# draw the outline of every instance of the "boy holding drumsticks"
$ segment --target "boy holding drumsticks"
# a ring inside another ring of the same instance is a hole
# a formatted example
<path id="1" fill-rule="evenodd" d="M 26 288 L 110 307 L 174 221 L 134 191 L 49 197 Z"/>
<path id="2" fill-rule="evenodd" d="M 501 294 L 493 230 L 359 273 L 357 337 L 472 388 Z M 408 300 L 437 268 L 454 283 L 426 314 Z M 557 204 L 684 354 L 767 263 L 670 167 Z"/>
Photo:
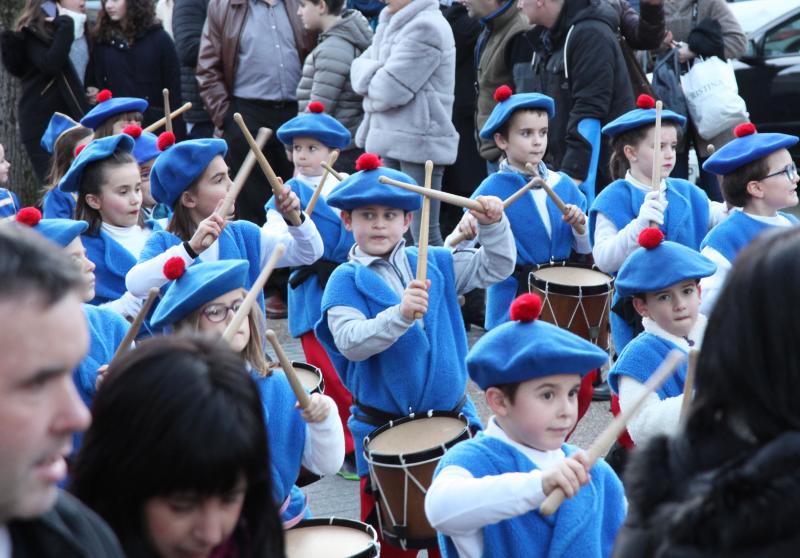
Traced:
<path id="1" fill-rule="evenodd" d="M 366 521 L 372 518 L 376 499 L 366 492 L 368 467 L 363 455 L 363 439 L 373 430 L 393 419 L 430 410 L 459 411 L 466 415 L 474 429 L 480 429 L 480 423 L 474 405 L 465 393 L 467 377 L 465 363 L 467 343 L 457 299 L 458 294 L 501 281 L 512 272 L 515 258 L 514 241 L 499 198 L 479 197 L 483 212 L 472 211 L 478 222 L 482 248 L 454 252 L 441 248 L 428 248 L 427 281 L 414 280 L 413 270 L 417 263 L 417 248 L 405 248 L 403 237 L 411 222 L 411 212 L 421 207 L 421 195 L 378 183 L 381 176 L 413 183 L 413 179 L 404 173 L 380 166 L 380 159 L 372 154 L 364 154 L 357 161 L 358 172 L 344 180 L 327 199 L 328 205 L 341 209 L 345 227 L 353 233 L 356 243 L 349 253 L 349 262 L 338 267 L 327 282 L 322 301 L 322 317 L 316 326 L 316 332 L 354 400 L 349 426 L 354 438 L 358 472 L 362 485 L 361 516 Z M 401 551 L 382 542 L 382 556 L 416 556 L 416 551 Z M 423 319 L 414 319 L 417 313 L 425 315 Z"/>

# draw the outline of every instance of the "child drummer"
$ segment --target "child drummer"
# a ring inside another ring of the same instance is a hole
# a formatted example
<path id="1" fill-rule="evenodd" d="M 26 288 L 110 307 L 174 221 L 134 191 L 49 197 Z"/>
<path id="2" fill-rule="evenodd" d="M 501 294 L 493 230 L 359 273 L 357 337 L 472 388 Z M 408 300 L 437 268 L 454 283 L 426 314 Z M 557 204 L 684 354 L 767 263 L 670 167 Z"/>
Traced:
<path id="1" fill-rule="evenodd" d="M 361 478 L 361 519 L 374 523 L 374 496 L 366 491 L 368 467 L 363 455 L 363 439 L 373 430 L 396 418 L 428 410 L 459 411 L 465 414 L 475 430 L 481 427 L 475 408 L 465 391 L 467 377 L 465 363 L 467 342 L 457 298 L 457 294 L 491 285 L 508 277 L 513 270 L 515 258 L 514 240 L 500 200 L 494 197 L 478 197 L 484 212 L 473 211 L 482 248 L 455 252 L 434 246 L 428 249 L 426 282 L 413 279 L 418 255 L 416 248 L 406 248 L 403 238 L 411 223 L 411 212 L 421 207 L 421 197 L 417 194 L 379 183 L 378 178 L 384 176 L 408 183 L 414 183 L 409 175 L 381 166 L 379 157 L 368 153 L 358 158 L 357 167 L 363 169 L 344 180 L 327 199 L 328 205 L 339 208 L 346 228 L 353 233 L 356 244 L 349 252 L 349 262 L 338 266 L 328 281 L 322 299 L 322 317 L 314 328 L 354 400 L 349 425 L 354 438 L 358 473 Z M 382 542 L 382 557 L 415 556 L 417 551 L 403 551 Z M 423 320 L 415 319 L 415 313 L 424 314 Z"/>
<path id="2" fill-rule="evenodd" d="M 475 438 L 456 445 L 440 461 L 425 500 L 425 511 L 430 522 L 443 535 L 439 538 L 443 555 L 449 558 L 560 556 L 609 556 L 617 532 L 625 516 L 625 500 L 621 482 L 605 461 L 601 460 L 589 470 L 585 454 L 563 442 L 577 421 L 577 397 L 582 375 L 604 363 L 608 357 L 604 351 L 568 331 L 536 319 L 541 309 L 541 299 L 535 294 L 524 294 L 513 302 L 510 312 L 511 321 L 489 332 L 474 345 L 466 360 L 470 376 L 486 393 L 486 400 L 493 412 L 486 429 Z M 537 511 L 547 496 L 559 487 L 568 498 L 553 517 L 544 517 Z M 590 483 L 592 488 L 579 488 Z"/>

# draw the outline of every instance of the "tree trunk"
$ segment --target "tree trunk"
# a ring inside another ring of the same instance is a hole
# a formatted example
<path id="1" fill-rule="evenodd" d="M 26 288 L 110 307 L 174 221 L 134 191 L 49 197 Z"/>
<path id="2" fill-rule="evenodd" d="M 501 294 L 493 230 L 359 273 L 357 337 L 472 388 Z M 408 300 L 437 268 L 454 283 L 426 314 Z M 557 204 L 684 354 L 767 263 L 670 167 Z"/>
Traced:
<path id="1" fill-rule="evenodd" d="M 23 206 L 38 203 L 40 185 L 37 182 L 25 149 L 20 140 L 17 116 L 17 105 L 20 92 L 20 83 L 19 79 L 7 73 L 4 66 L 0 63 L 0 141 L 3 145 L 5 150 L 5 157 L 11 164 L 9 182 L 3 186 L 13 191 L 18 195 Z M 4 28 L 12 28 L 24 4 L 24 0 L 1 0 L 0 5 L 0 24 Z"/>

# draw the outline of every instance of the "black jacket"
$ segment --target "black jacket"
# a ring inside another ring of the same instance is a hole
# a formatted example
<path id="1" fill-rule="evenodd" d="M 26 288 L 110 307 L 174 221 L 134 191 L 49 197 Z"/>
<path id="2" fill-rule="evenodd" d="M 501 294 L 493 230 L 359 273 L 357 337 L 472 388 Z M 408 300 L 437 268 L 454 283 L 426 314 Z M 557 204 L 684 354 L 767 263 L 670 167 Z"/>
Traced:
<path id="1" fill-rule="evenodd" d="M 99 41 L 94 45 L 87 73 L 87 83 L 101 89 L 110 89 L 115 97 L 137 97 L 146 99 L 150 106 L 144 115 L 144 126 L 164 117 L 164 110 L 162 89 L 166 87 L 170 92 L 170 107 L 173 111 L 182 104 L 180 73 L 177 55 L 173 41 L 160 24 L 156 24 L 139 35 L 131 46 L 125 39 L 114 39 L 109 42 Z M 174 122 L 176 136 L 181 140 L 185 135 L 185 126 L 181 118 Z"/>
<path id="2" fill-rule="evenodd" d="M 586 179 L 591 156 L 591 146 L 577 131 L 578 123 L 584 119 L 597 119 L 604 125 L 634 107 L 632 90 L 626 66 L 618 42 L 619 16 L 613 7 L 603 0 L 573 0 L 564 4 L 558 19 L 552 29 L 535 28 L 527 35 L 535 50 L 532 89 L 550 96 L 555 100 L 556 116 L 550 123 L 546 162 L 554 168 L 565 172 L 572 177 L 582 180 Z M 601 149 L 597 180 L 598 191 L 609 182 L 608 162 L 610 158 L 610 145 L 604 137 L 601 142 Z M 566 67 L 564 53 L 565 42 L 567 46 Z"/>
<path id="3" fill-rule="evenodd" d="M 116 538 L 111 530 L 98 516 L 69 494 L 60 492 L 54 507 L 42 516 L 28 520 L 12 520 L 7 525 L 11 536 L 12 546 L 12 558 L 123 558 L 124 554 Z"/>
<path id="4" fill-rule="evenodd" d="M 69 58 L 70 47 L 74 39 L 73 20 L 67 16 L 55 17 L 52 37 L 44 36 L 36 27 L 27 27 L 22 30 L 21 37 L 24 42 L 24 56 L 27 62 L 27 71 L 21 78 L 22 89 L 18 106 L 21 141 L 38 140 L 46 129 L 52 114 L 57 111 L 67 115 L 79 121 L 88 109 L 83 86 Z"/>
<path id="5" fill-rule="evenodd" d="M 709 435 L 691 446 L 684 436 L 673 439 L 659 436 L 633 454 L 624 478 L 629 506 L 628 515 L 615 543 L 613 558 L 713 558 L 764 558 L 796 556 L 800 543 L 800 432 L 787 432 L 766 445 L 758 446 L 743 441 L 731 433 Z"/>
<path id="6" fill-rule="evenodd" d="M 196 70 L 199 47 L 209 0 L 176 0 L 173 11 L 172 21 L 173 35 L 180 65 L 181 86 L 184 101 L 192 101 L 193 107 L 183 115 L 187 122 L 196 122 L 211 121 L 211 117 L 204 109 L 203 101 L 199 94 L 196 78 Z"/>
<path id="7" fill-rule="evenodd" d="M 455 41 L 456 51 L 456 64 L 453 113 L 472 116 L 475 112 L 476 100 L 476 93 L 475 86 L 476 74 L 474 58 L 475 45 L 481 32 L 481 26 L 479 20 L 469 17 L 466 7 L 459 2 L 453 2 L 444 12 L 445 17 L 452 29 Z"/>

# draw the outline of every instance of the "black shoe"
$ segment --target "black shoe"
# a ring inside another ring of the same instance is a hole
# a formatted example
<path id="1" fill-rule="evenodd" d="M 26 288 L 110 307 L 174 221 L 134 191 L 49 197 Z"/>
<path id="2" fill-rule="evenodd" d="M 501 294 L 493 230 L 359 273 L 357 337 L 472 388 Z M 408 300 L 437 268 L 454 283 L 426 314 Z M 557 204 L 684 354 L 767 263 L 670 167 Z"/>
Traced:
<path id="1" fill-rule="evenodd" d="M 592 397 L 592 401 L 610 401 L 611 397 L 611 393 L 610 388 L 607 382 L 604 381 L 595 385 Z"/>

